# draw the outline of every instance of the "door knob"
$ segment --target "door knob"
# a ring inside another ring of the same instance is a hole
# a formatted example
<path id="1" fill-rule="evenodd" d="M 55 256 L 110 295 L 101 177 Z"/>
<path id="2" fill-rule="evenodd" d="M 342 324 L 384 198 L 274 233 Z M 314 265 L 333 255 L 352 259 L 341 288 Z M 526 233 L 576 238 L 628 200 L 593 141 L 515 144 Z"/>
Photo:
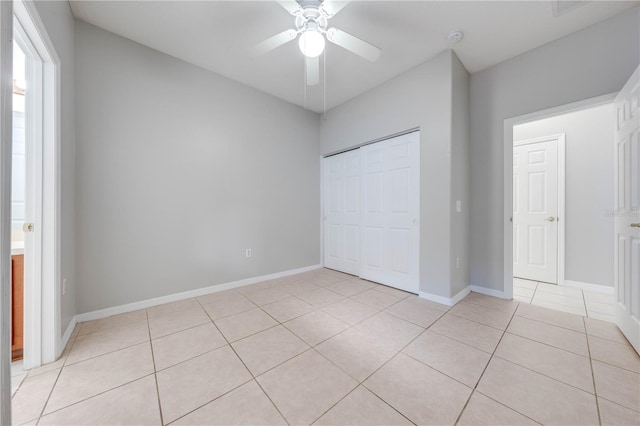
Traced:
<path id="1" fill-rule="evenodd" d="M 24 224 L 23 225 L 23 232 L 27 233 L 29 232 L 33 232 L 34 230 L 34 224 L 32 223 L 26 223 Z"/>
<path id="2" fill-rule="evenodd" d="M 630 224 L 631 227 L 635 227 L 640 228 L 640 223 L 634 223 Z"/>
<path id="3" fill-rule="evenodd" d="M 545 218 L 544 220 L 551 222 L 555 221 L 556 220 L 555 217 L 550 216 L 550 217 Z"/>

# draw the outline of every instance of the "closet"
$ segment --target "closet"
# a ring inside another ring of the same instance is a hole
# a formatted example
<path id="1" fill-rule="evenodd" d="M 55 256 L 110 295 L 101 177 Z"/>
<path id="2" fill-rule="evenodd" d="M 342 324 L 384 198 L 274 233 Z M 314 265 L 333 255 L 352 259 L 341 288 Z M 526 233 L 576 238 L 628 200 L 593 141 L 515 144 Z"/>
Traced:
<path id="1" fill-rule="evenodd" d="M 328 157 L 323 159 L 323 214 L 324 266 L 369 280 L 418 294 L 419 237 L 419 132 L 412 132 Z"/>

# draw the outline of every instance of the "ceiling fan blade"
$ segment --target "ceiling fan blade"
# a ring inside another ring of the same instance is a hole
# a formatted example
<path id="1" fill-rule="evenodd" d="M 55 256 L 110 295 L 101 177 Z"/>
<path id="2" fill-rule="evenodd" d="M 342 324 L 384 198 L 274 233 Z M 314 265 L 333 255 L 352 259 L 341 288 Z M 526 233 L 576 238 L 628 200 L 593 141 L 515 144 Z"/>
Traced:
<path id="1" fill-rule="evenodd" d="M 319 57 L 310 58 L 312 57 L 306 57 L 305 61 L 306 75 L 306 82 L 307 86 L 313 86 L 319 83 L 320 72 Z"/>
<path id="2" fill-rule="evenodd" d="M 376 61 L 379 57 L 381 53 L 381 49 L 350 34 L 336 28 L 330 28 L 326 33 L 327 39 L 331 42 L 344 48 L 372 62 Z"/>
<path id="3" fill-rule="evenodd" d="M 326 0 L 321 3 L 321 8 L 329 18 L 334 16 L 344 8 L 349 2 L 349 0 L 340 0 L 334 1 L 330 0 Z"/>
<path id="4" fill-rule="evenodd" d="M 298 3 L 294 0 L 277 0 L 278 3 L 286 10 L 291 14 L 295 16 L 296 15 L 300 12 L 302 11 L 302 9 Z"/>
<path id="5" fill-rule="evenodd" d="M 271 37 L 252 47 L 251 52 L 253 56 L 256 56 L 264 54 L 296 38 L 297 34 L 295 30 L 291 29 L 282 32 Z"/>

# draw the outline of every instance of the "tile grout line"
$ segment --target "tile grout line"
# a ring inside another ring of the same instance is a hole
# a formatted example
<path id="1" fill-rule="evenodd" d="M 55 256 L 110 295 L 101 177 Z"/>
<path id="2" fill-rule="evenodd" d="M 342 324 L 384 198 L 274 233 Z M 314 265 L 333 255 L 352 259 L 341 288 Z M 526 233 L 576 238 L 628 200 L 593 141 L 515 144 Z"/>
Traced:
<path id="1" fill-rule="evenodd" d="M 589 336 L 586 332 L 586 322 L 583 317 L 583 322 L 585 329 L 585 333 L 587 341 L 587 349 L 589 356 L 589 362 L 593 385 L 595 402 L 599 423 L 602 426 L 602 421 L 601 416 L 598 399 L 598 394 L 595 380 L 595 376 L 593 368 L 593 360 L 591 356 L 591 352 L 589 342 Z"/>
<path id="2" fill-rule="evenodd" d="M 145 309 L 145 313 L 147 320 L 147 330 L 149 338 L 149 344 L 151 353 L 153 368 L 153 372 L 154 380 L 156 391 L 156 397 L 158 404 L 158 408 L 160 417 L 160 421 L 161 425 L 164 425 L 164 422 L 162 406 L 159 389 L 159 385 L 158 381 L 154 350 L 151 335 L 149 319 L 148 310 Z"/>
<path id="3" fill-rule="evenodd" d="M 243 365 L 252 378 L 250 381 L 252 380 L 257 384 L 276 410 L 285 421 L 288 425 L 289 423 L 286 418 L 271 398 L 262 387 L 251 370 L 248 367 L 231 344 L 227 338 L 218 327 L 212 319 L 212 322 L 220 334 L 234 353 L 238 359 Z M 220 397 L 215 398 L 211 401 L 207 402 L 207 404 L 223 396 L 223 395 L 218 396 Z M 232 390 L 234 390 L 243 385 L 249 382 L 249 380 L 241 385 Z M 289 359 L 293 359 L 301 354 L 299 354 Z M 209 313 L 205 311 L 205 312 L 210 319 Z M 281 325 L 276 319 L 277 325 Z M 197 302 L 202 306 L 199 301 Z M 231 389 L 227 394 L 232 391 Z M 275 326 L 270 328 L 277 327 Z M 301 352 L 303 353 L 307 351 Z M 198 407 L 198 409 L 202 407 Z M 267 330 L 262 330 L 265 331 Z M 241 340 L 243 339 L 238 339 Z"/>

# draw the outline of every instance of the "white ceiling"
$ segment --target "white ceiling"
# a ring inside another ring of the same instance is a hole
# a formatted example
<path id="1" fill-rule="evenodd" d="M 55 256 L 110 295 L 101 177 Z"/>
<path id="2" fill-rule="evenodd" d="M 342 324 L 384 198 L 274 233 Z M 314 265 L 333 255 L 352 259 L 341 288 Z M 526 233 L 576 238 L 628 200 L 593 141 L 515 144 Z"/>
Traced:
<path id="1" fill-rule="evenodd" d="M 606 1 L 566 2 L 567 5 L 583 4 L 555 17 L 551 1 L 353 1 L 329 21 L 331 26 L 335 26 L 380 47 L 383 52 L 378 62 L 371 63 L 335 45 L 327 44 L 326 108 L 330 109 L 433 57 L 447 48 L 452 47 L 470 73 L 476 72 L 559 38 L 638 5 L 637 1 Z M 304 60 L 296 42 L 291 42 L 265 55 L 255 58 L 250 55 L 249 48 L 274 34 L 293 27 L 294 18 L 274 1 L 71 1 L 71 8 L 77 18 L 157 50 L 225 76 L 298 105 L 304 106 Z M 306 107 L 318 113 L 324 111 L 322 75 L 321 84 L 308 89 Z M 454 28 L 463 29 L 465 38 L 451 47 L 446 40 L 447 33 Z"/>

